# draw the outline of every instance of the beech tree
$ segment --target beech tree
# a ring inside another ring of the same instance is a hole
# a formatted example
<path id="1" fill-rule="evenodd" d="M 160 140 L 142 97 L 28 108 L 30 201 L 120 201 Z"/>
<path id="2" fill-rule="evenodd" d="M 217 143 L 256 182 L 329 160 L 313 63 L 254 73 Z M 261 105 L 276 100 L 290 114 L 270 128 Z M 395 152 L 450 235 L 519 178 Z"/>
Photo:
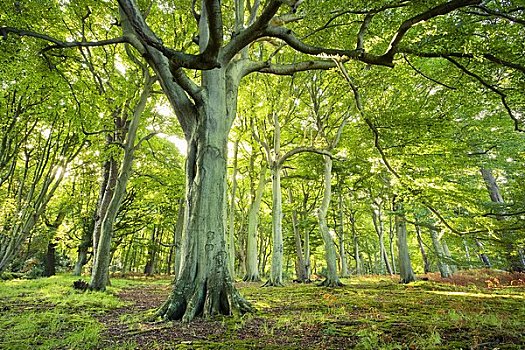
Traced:
<path id="1" fill-rule="evenodd" d="M 181 268 L 169 299 L 158 311 L 158 315 L 168 319 L 182 319 L 188 322 L 198 315 L 228 314 L 247 311 L 252 308 L 236 291 L 228 268 L 224 216 L 226 209 L 226 167 L 228 135 L 236 114 L 237 97 L 241 79 L 252 72 L 288 75 L 301 71 L 333 68 L 345 62 L 357 61 L 369 66 L 393 67 L 402 54 L 431 60 L 436 59 L 445 61 L 498 98 L 519 131 L 522 127 L 513 99 L 517 93 L 504 91 L 493 82 L 475 71 L 487 66 L 509 70 L 524 71 L 518 57 L 513 53 L 500 48 L 491 52 L 487 44 L 474 39 L 486 30 L 495 35 L 487 39 L 490 45 L 497 46 L 499 29 L 514 40 L 521 40 L 522 24 L 515 14 L 519 10 L 512 4 L 484 3 L 480 0 L 463 0 L 419 2 L 398 1 L 373 4 L 360 3 L 348 5 L 326 0 L 321 6 L 314 2 L 271 0 L 265 2 L 236 0 L 230 7 L 218 0 L 187 3 L 180 6 L 194 17 L 198 35 L 184 38 L 190 31 L 167 30 L 152 14 L 174 14 L 178 9 L 172 1 L 140 7 L 135 0 L 118 0 L 118 25 L 122 31 L 122 36 L 96 41 L 63 39 L 68 36 L 47 26 L 34 27 L 25 22 L 6 21 L 9 25 L 0 27 L 2 37 L 27 36 L 49 42 L 46 51 L 66 48 L 123 44 L 132 46 L 147 61 L 176 115 L 188 144 L 186 167 L 186 199 Z M 18 1 L 7 8 L 14 15 L 25 10 Z M 107 8 L 108 3 L 88 2 L 92 7 Z M 110 26 L 114 12 L 104 17 Z M 474 67 L 467 66 L 468 60 L 478 59 Z M 197 43 L 198 49 L 190 45 L 193 41 Z M 31 2 L 23 6 L 29 7 L 35 4 Z M 66 1 L 61 6 L 69 6 Z"/>

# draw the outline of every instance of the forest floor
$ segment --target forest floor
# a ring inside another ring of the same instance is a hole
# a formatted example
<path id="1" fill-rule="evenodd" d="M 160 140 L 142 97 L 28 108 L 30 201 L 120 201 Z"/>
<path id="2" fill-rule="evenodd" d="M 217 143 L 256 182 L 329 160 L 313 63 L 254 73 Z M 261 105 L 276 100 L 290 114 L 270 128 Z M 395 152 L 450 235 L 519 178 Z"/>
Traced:
<path id="1" fill-rule="evenodd" d="M 166 298 L 170 290 L 170 280 L 166 278 L 115 278 L 107 293 L 92 292 L 82 293 L 71 288 L 74 277 L 64 275 L 36 280 L 16 280 L 0 282 L 0 349 L 259 349 L 525 349 L 525 274 L 511 274 L 486 270 L 458 272 L 453 278 L 442 280 L 437 274 L 426 275 L 424 279 L 408 285 L 397 284 L 397 279 L 383 276 L 355 277 L 343 280 L 346 286 L 339 288 L 324 288 L 311 284 L 302 285 L 292 284 L 282 288 L 261 288 L 261 283 L 239 283 L 238 287 L 243 295 L 255 305 L 257 312 L 239 317 L 220 317 L 210 320 L 197 320 L 189 324 L 178 322 L 147 322 L 153 312 Z"/>

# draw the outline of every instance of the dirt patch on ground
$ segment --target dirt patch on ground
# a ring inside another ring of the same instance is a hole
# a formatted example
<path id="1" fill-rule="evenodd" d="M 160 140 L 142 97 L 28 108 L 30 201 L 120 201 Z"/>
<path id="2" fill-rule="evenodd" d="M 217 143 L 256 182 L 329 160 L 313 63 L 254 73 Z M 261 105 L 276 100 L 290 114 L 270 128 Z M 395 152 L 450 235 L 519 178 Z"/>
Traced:
<path id="1" fill-rule="evenodd" d="M 166 300 L 170 290 L 169 286 L 149 286 L 145 285 L 125 290 L 119 293 L 118 297 L 129 304 L 98 317 L 99 321 L 106 325 L 106 329 L 99 344 L 100 349 L 132 347 L 142 349 L 186 349 L 219 348 L 238 349 L 275 348 L 302 349 L 306 348 L 325 349 L 332 349 L 345 348 L 355 345 L 355 340 L 346 336 L 335 334 L 327 334 L 322 325 L 314 326 L 307 324 L 299 326 L 294 321 L 288 324 L 277 324 L 273 320 L 254 314 L 241 319 L 219 318 L 212 320 L 197 319 L 188 324 L 177 321 L 169 322 L 148 322 L 147 317 Z"/>

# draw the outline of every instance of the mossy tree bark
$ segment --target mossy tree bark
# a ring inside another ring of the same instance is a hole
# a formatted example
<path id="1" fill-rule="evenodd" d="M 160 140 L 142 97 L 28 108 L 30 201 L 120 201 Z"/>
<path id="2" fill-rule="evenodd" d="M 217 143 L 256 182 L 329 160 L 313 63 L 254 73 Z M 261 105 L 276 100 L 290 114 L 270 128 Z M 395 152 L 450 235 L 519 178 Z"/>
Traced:
<path id="1" fill-rule="evenodd" d="M 181 268 L 169 298 L 158 311 L 158 315 L 168 319 L 181 319 L 188 322 L 197 316 L 208 316 L 218 314 L 228 315 L 237 311 L 241 313 L 251 310 L 251 306 L 243 299 L 235 288 L 228 266 L 228 253 L 226 248 L 224 210 L 227 204 L 225 193 L 227 166 L 226 162 L 228 135 L 230 127 L 223 118 L 228 115 L 226 103 L 226 69 L 215 69 L 203 72 L 203 84 L 206 88 L 206 93 L 203 97 L 206 102 L 200 107 L 195 131 L 191 134 L 188 144 L 188 154 L 186 168 L 187 182 L 186 223 L 183 239 Z"/>
<path id="2" fill-rule="evenodd" d="M 334 240 L 334 237 L 330 232 L 328 227 L 326 218 L 331 199 L 331 183 L 332 161 L 331 157 L 328 155 L 323 155 L 324 163 L 324 187 L 322 204 L 318 212 L 319 227 L 325 248 L 325 257 L 327 265 L 327 272 L 325 280 L 319 284 L 322 286 L 333 287 L 341 286 L 343 285 L 340 281 L 337 272 L 337 257 Z"/>

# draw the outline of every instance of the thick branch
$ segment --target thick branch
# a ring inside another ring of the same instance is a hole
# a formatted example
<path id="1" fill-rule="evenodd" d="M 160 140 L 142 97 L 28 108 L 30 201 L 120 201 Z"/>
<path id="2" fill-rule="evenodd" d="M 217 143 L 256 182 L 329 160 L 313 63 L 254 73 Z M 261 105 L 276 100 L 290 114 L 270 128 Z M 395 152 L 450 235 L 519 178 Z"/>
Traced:
<path id="1" fill-rule="evenodd" d="M 207 20 L 209 32 L 209 39 L 206 48 L 203 53 L 203 55 L 207 60 L 212 61 L 217 61 L 218 55 L 223 42 L 223 30 L 222 15 L 220 1 L 216 0 L 206 0 L 204 1 L 206 8 Z"/>
<path id="2" fill-rule="evenodd" d="M 278 11 L 283 2 L 280 1 L 272 0 L 263 10 L 259 18 L 258 18 L 248 27 L 237 34 L 224 48 L 222 52 L 221 62 L 229 62 L 235 55 L 252 42 L 263 35 L 264 30 L 268 25 L 270 21 Z"/>
<path id="3" fill-rule="evenodd" d="M 11 33 L 20 36 L 26 36 L 35 38 L 50 42 L 55 44 L 44 49 L 46 51 L 50 49 L 57 48 L 87 47 L 94 47 L 110 45 L 128 42 L 127 38 L 121 37 L 110 39 L 92 42 L 84 41 L 74 41 L 72 42 L 62 41 L 47 35 L 31 31 L 9 27 L 0 27 L 0 34 L 6 39 L 9 33 Z"/>
<path id="4" fill-rule="evenodd" d="M 471 5 L 481 4 L 481 0 L 452 0 L 452 1 L 436 6 L 403 22 L 394 36 L 387 51 L 383 56 L 386 58 L 391 60 L 397 52 L 399 45 L 405 34 L 415 25 L 421 22 L 440 16 L 447 14 L 459 8 Z"/>
<path id="5" fill-rule="evenodd" d="M 486 88 L 499 95 L 503 105 L 510 117 L 514 123 L 514 128 L 516 131 L 525 132 L 525 130 L 520 128 L 520 121 L 517 116 L 516 117 L 507 102 L 506 99 L 507 96 L 500 90 L 487 82 L 481 77 L 473 72 L 472 72 L 451 57 L 446 57 L 446 59 L 452 63 L 462 71 L 466 74 L 472 77 L 482 84 Z"/>
<path id="6" fill-rule="evenodd" d="M 272 74 L 277 75 L 292 75 L 298 72 L 313 70 L 328 70 L 336 67 L 336 65 L 333 61 L 329 60 L 313 60 L 307 61 L 300 62 L 293 64 L 274 64 L 267 62 L 250 62 L 245 65 L 242 75 L 244 76 L 251 73 L 256 72 Z"/>
<path id="7" fill-rule="evenodd" d="M 295 155 L 301 153 L 309 152 L 327 156 L 331 158 L 334 156 L 329 152 L 330 151 L 315 148 L 313 147 L 298 147 L 289 151 L 280 158 L 277 165 L 280 167 L 283 165 L 286 160 Z"/>

